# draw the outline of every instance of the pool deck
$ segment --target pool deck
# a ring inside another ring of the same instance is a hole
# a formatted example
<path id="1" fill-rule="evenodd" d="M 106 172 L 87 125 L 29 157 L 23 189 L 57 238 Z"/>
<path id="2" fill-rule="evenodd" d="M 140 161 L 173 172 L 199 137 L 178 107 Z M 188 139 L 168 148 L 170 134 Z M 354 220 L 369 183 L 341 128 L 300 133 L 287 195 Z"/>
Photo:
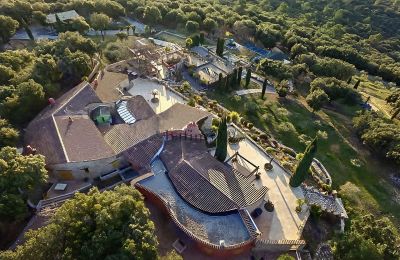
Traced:
<path id="1" fill-rule="evenodd" d="M 303 191 L 300 187 L 296 188 L 292 188 L 289 184 L 289 175 L 276 162 L 272 162 L 273 166 L 273 170 L 269 172 L 264 171 L 264 164 L 270 161 L 269 157 L 247 138 L 235 147 L 228 146 L 228 150 L 229 156 L 232 156 L 238 148 L 239 153 L 259 167 L 261 174 L 261 180 L 254 180 L 254 185 L 259 186 L 263 185 L 269 189 L 267 195 L 269 200 L 273 202 L 274 206 L 274 211 L 270 213 L 263 209 L 263 214 L 254 220 L 262 235 L 258 238 L 268 240 L 295 240 L 300 239 L 302 231 L 302 227 L 307 219 L 307 213 L 305 209 L 299 215 L 295 210 L 297 203 L 297 199 L 304 199 Z"/>

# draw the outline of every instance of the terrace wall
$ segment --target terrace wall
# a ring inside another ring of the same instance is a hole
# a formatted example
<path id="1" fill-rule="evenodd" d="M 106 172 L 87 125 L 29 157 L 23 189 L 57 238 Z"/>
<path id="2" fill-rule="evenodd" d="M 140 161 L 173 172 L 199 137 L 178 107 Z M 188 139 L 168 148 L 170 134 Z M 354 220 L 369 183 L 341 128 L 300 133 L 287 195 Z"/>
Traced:
<path id="1" fill-rule="evenodd" d="M 138 183 L 136 183 L 135 186 L 149 201 L 155 205 L 174 222 L 177 227 L 185 233 L 188 237 L 194 241 L 196 245 L 200 250 L 206 254 L 221 257 L 228 259 L 228 257 L 240 254 L 246 251 L 252 250 L 250 249 L 254 247 L 255 238 L 250 238 L 250 239 L 239 244 L 234 245 L 230 246 L 223 246 L 212 244 L 197 237 L 189 230 L 178 221 L 174 215 L 175 214 L 169 207 L 165 201 L 159 196 L 155 193 L 146 188 Z"/>
<path id="2" fill-rule="evenodd" d="M 48 167 L 52 175 L 56 178 L 62 180 L 82 180 L 86 178 L 93 179 L 107 173 L 117 169 L 123 164 L 122 159 L 115 156 L 111 156 L 113 157 L 99 159 L 99 160 L 84 161 L 78 162 L 68 162 L 63 164 L 59 164 L 49 165 Z M 88 171 L 84 170 L 88 168 Z"/>

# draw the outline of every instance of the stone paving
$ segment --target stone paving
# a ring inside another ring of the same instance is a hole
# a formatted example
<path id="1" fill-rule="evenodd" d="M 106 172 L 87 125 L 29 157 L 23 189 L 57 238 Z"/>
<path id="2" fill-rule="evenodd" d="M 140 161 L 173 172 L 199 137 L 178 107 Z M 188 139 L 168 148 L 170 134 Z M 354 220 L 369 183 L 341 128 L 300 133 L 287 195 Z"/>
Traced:
<path id="1" fill-rule="evenodd" d="M 166 110 L 176 103 L 187 103 L 181 97 L 167 89 L 165 86 L 151 80 L 138 78 L 133 81 L 133 87 L 128 91 L 132 96 L 139 95 L 143 96 L 157 114 L 158 114 Z M 150 102 L 153 97 L 152 92 L 156 89 L 159 94 L 157 97 L 160 100 L 156 103 Z M 122 85 L 128 85 L 127 81 Z"/>
<path id="2" fill-rule="evenodd" d="M 245 141 L 240 142 L 236 148 L 242 156 L 260 167 L 261 179 L 253 181 L 255 186 L 265 186 L 269 189 L 267 195 L 269 200 L 273 202 L 275 208 L 273 212 L 268 212 L 263 208 L 263 214 L 254 220 L 262 234 L 260 239 L 271 240 L 295 240 L 300 239 L 302 227 L 307 219 L 307 213 L 305 209 L 299 214 L 295 210 L 297 203 L 297 199 L 304 199 L 303 191 L 300 187 L 296 188 L 292 188 L 289 184 L 289 176 L 276 162 L 272 162 L 273 166 L 273 170 L 269 172 L 264 171 L 264 164 L 270 161 L 269 157 L 248 139 L 243 140 Z M 228 146 L 229 157 L 234 154 L 235 150 Z"/>

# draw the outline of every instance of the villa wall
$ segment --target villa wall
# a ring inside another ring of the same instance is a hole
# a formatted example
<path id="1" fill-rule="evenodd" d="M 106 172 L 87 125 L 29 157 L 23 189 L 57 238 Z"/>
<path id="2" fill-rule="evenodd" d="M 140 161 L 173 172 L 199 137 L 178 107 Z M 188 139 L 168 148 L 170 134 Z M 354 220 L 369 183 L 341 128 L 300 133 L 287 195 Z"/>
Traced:
<path id="1" fill-rule="evenodd" d="M 120 158 L 115 156 L 96 160 L 77 162 L 69 162 L 62 164 L 48 165 L 49 173 L 54 177 L 61 180 L 82 180 L 86 178 L 93 179 L 102 175 L 110 172 L 119 168 L 123 165 L 124 161 Z M 88 171 L 84 171 L 87 167 Z"/>
<path id="2" fill-rule="evenodd" d="M 254 239 L 250 239 L 246 241 L 236 245 L 223 247 L 224 246 L 215 245 L 203 240 L 196 237 L 175 218 L 164 201 L 156 194 L 137 183 L 134 187 L 139 190 L 145 198 L 155 205 L 174 222 L 175 225 L 187 235 L 190 239 L 194 241 L 199 250 L 200 250 L 206 254 L 224 258 L 224 259 L 228 259 L 232 256 L 237 255 L 250 250 L 254 247 Z"/>

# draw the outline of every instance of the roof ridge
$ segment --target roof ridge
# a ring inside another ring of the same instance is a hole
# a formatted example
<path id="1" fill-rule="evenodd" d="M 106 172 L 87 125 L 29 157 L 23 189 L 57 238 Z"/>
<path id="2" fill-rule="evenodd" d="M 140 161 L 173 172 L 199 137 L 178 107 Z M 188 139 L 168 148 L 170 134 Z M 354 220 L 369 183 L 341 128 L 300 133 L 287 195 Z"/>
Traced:
<path id="1" fill-rule="evenodd" d="M 84 81 L 80 84 L 84 85 L 76 91 L 73 95 L 64 102 L 64 104 L 59 107 L 54 111 L 51 114 L 52 120 L 54 125 L 56 129 L 57 136 L 63 151 L 64 156 L 67 162 L 70 162 L 67 152 L 61 137 L 59 129 L 57 123 L 55 119 L 55 114 L 59 112 L 62 108 L 64 108 L 66 104 L 67 104 L 74 98 L 84 89 L 88 86 L 90 86 L 91 87 L 89 83 L 85 81 Z"/>

